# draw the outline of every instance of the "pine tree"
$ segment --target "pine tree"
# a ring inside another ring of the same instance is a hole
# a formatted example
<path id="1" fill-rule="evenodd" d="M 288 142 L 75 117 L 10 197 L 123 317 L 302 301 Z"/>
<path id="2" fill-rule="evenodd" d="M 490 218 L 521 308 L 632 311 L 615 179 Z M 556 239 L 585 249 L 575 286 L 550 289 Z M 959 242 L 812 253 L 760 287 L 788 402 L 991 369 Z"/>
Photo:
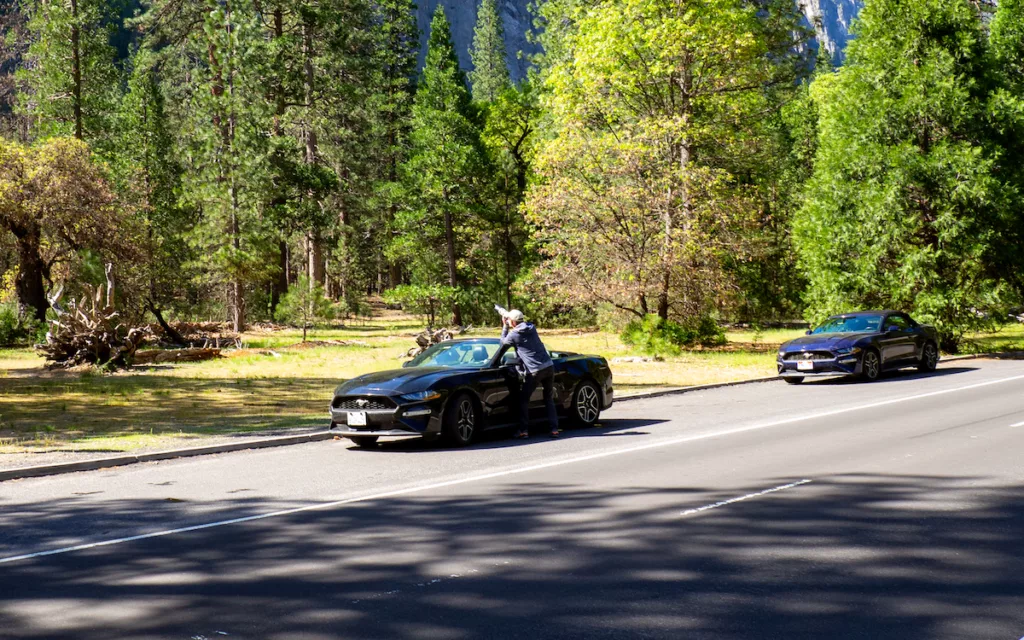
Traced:
<path id="1" fill-rule="evenodd" d="M 483 102 L 493 102 L 511 83 L 507 63 L 503 24 L 498 9 L 497 0 L 481 0 L 478 10 L 471 53 L 474 70 L 469 73 L 474 99 Z"/>
<path id="2" fill-rule="evenodd" d="M 133 209 L 142 220 L 145 236 L 140 263 L 134 271 L 135 286 L 141 293 L 142 305 L 153 314 L 168 336 L 177 335 L 162 315 L 167 306 L 182 308 L 193 275 L 187 266 L 194 257 L 186 239 L 195 222 L 193 212 L 179 204 L 178 192 L 182 184 L 182 167 L 176 156 L 174 139 L 165 107 L 165 100 L 155 65 L 157 57 L 147 46 L 136 48 L 130 60 L 131 76 L 117 118 L 117 135 L 111 165 L 117 189 L 124 199 L 133 203 Z"/>
<path id="3" fill-rule="evenodd" d="M 409 259 L 417 284 L 434 284 L 443 273 L 449 287 L 458 291 L 463 285 L 458 262 L 465 252 L 466 238 L 477 221 L 475 215 L 480 176 L 484 159 L 474 112 L 464 75 L 460 68 L 451 38 L 450 27 L 442 7 L 438 6 L 432 21 L 425 63 L 412 111 L 411 155 L 403 167 L 411 208 L 403 213 L 399 222 L 403 232 L 393 244 L 392 255 Z M 455 301 L 452 310 L 452 323 L 462 325 L 461 305 Z M 438 253 L 444 256 L 443 263 L 436 260 Z"/>
<path id="4" fill-rule="evenodd" d="M 102 153 L 112 133 L 111 116 L 116 113 L 120 83 L 110 38 L 115 18 L 111 4 L 103 0 L 31 0 L 26 6 L 31 43 L 25 57 L 25 64 L 20 76 L 27 90 L 21 97 L 20 108 L 31 120 L 33 137 L 72 136 L 86 141 Z"/>
<path id="5" fill-rule="evenodd" d="M 819 144 L 804 203 L 793 226 L 801 264 L 809 282 L 808 314 L 811 319 L 860 307 L 905 309 L 938 327 L 946 350 L 956 350 L 961 334 L 979 322 L 979 311 L 999 302 L 1003 289 L 996 265 L 1008 208 L 1015 198 L 1000 167 L 1002 153 L 987 113 L 990 89 L 987 45 L 981 15 L 969 0 L 873 0 L 860 13 L 858 32 L 847 51 L 846 64 L 836 73 L 817 78 L 811 94 L 820 111 Z"/>

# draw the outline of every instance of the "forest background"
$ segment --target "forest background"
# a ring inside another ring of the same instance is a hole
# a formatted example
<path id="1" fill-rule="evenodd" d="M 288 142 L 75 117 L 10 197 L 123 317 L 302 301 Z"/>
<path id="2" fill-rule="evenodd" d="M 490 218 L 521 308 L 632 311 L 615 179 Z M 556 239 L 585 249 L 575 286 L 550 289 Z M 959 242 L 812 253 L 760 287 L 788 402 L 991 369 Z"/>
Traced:
<path id="1" fill-rule="evenodd" d="M 299 322 L 362 313 L 371 295 L 455 325 L 493 321 L 493 303 L 519 308 L 545 326 L 599 326 L 665 336 L 681 344 L 719 341 L 723 322 L 769 323 L 870 307 L 897 307 L 939 327 L 946 351 L 956 351 L 964 335 L 1021 313 L 1024 215 L 1024 1 L 866 0 L 841 69 L 818 54 L 792 0 L 550 0 L 534 5 L 537 54 L 527 79 L 511 82 L 496 0 L 481 0 L 469 74 L 460 69 L 446 17 L 439 8 L 426 35 L 418 32 L 409 0 L 41 0 L 24 0 L 2 8 L 4 43 L 0 80 L 0 342 L 35 339 L 57 291 L 74 300 L 113 271 L 119 314 L 130 322 L 211 319 L 229 321 L 236 332 L 257 321 Z M 429 38 L 424 66 L 416 68 L 421 36 Z"/>

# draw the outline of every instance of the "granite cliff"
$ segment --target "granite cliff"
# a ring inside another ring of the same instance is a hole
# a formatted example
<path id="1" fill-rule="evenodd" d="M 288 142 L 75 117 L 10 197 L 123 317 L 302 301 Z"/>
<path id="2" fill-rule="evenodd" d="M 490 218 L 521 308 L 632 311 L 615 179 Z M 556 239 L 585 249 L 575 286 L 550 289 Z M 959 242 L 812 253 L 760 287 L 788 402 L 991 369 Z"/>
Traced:
<path id="1" fill-rule="evenodd" d="M 820 43 L 831 54 L 835 64 L 841 64 L 845 47 L 849 38 L 849 30 L 851 22 L 858 12 L 863 0 L 796 0 L 810 24 L 814 26 Z M 419 0 L 417 4 L 417 21 L 424 47 L 420 54 L 420 67 L 423 62 L 430 21 L 438 4 L 443 5 L 452 27 L 454 41 L 463 69 L 472 69 L 469 51 L 472 42 L 479 0 Z M 499 10 L 503 18 L 509 66 L 514 79 L 518 80 L 525 75 L 529 64 L 526 56 L 538 51 L 537 45 L 527 41 L 526 34 L 532 27 L 532 16 L 528 7 L 534 0 L 498 0 Z"/>

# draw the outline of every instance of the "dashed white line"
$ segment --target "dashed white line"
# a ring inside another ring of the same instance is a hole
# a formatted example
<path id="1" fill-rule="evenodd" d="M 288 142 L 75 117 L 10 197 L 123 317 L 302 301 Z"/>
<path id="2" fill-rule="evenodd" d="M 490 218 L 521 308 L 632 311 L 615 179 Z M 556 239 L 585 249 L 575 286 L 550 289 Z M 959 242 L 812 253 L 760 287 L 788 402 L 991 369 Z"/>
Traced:
<path id="1" fill-rule="evenodd" d="M 683 511 L 680 515 L 686 516 L 722 507 L 728 505 L 740 502 L 768 494 L 785 490 L 810 483 L 813 480 L 807 479 L 775 487 L 746 495 Z"/>
<path id="2" fill-rule="evenodd" d="M 708 433 L 672 438 L 655 442 L 581 456 L 444 481 L 289 509 L 148 533 L 13 556 L 0 559 L 1 564 L 104 547 L 184 533 L 338 507 L 346 505 L 407 495 L 520 474 L 530 473 L 535 471 L 698 441 L 750 432 L 816 419 L 980 388 L 1024 379 L 1024 374 L 1011 377 L 882 401 L 874 403 L 824 411 L 791 418 Z"/>
<path id="3" fill-rule="evenodd" d="M 1024 421 L 1020 422 L 1013 424 L 1010 425 L 1011 428 L 1021 427 L 1024 426 Z M 1024 638 L 1020 639 L 1023 640 L 1024 640 Z"/>

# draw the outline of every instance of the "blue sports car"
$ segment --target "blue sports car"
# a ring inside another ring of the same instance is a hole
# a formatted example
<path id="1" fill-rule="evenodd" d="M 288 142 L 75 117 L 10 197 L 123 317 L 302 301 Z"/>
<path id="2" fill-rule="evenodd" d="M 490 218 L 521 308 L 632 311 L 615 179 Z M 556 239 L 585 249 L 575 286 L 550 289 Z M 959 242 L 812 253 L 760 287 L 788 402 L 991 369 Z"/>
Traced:
<path id="1" fill-rule="evenodd" d="M 779 375 L 789 383 L 800 384 L 807 376 L 857 376 L 868 381 L 876 380 L 883 371 L 914 367 L 923 372 L 934 371 L 939 361 L 938 338 L 934 327 L 919 324 L 908 315 L 897 311 L 881 311 L 866 311 L 833 316 L 804 336 L 783 344 L 778 352 L 777 365 Z"/>

